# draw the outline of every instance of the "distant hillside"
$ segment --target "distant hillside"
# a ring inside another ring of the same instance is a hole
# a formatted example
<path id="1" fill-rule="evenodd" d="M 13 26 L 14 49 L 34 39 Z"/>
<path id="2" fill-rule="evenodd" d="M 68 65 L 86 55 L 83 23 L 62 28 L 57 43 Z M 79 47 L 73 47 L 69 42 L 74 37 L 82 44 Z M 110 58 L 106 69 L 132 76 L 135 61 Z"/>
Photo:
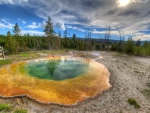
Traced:
<path id="1" fill-rule="evenodd" d="M 105 39 L 99 39 L 93 38 L 91 39 L 95 42 L 105 42 Z M 114 40 L 110 39 L 109 41 L 112 43 L 116 43 L 114 42 L 118 43 L 120 41 L 118 40 Z M 82 41 L 87 41 L 89 39 L 87 38 L 76 38 Z"/>
<path id="2" fill-rule="evenodd" d="M 105 39 L 102 39 L 92 38 L 91 39 L 95 41 L 93 42 L 99 42 L 97 43 L 102 42 L 104 43 L 105 41 Z M 77 39 L 83 41 L 87 41 L 89 39 L 87 38 L 83 38 L 77 37 Z M 119 43 L 119 40 L 115 40 L 111 39 L 109 41 L 112 43 Z M 141 41 L 141 45 L 143 45 L 145 41 Z M 68 37 L 70 39 L 73 37 Z M 134 41 L 135 43 L 137 42 L 135 41 Z M 150 44 L 150 41 L 148 41 L 149 42 Z M 126 42 L 126 41 L 125 40 L 125 42 Z"/>
<path id="3" fill-rule="evenodd" d="M 93 42 L 103 42 L 104 44 L 105 40 L 106 39 L 99 39 L 93 38 L 91 39 L 95 41 Z M 119 40 L 115 40 L 111 39 L 109 41 L 112 43 L 119 43 Z M 82 41 L 87 41 L 89 39 L 87 38 L 76 38 Z M 141 41 L 141 46 L 144 42 L 146 41 Z M 135 41 L 134 41 L 135 43 L 137 42 Z M 149 42 L 150 44 L 150 41 L 148 41 Z M 125 42 L 126 42 L 126 41 L 125 40 Z"/>

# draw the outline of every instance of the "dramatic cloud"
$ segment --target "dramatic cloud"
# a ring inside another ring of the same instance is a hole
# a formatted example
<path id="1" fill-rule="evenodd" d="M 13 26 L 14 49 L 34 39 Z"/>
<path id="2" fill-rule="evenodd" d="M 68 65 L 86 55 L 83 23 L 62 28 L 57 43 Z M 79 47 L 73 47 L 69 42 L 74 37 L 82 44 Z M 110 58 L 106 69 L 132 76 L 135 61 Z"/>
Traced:
<path id="1" fill-rule="evenodd" d="M 46 24 L 46 22 L 44 20 L 43 22 L 38 24 L 38 27 L 43 28 L 45 28 Z"/>
<path id="2" fill-rule="evenodd" d="M 59 21 L 59 22 L 54 24 L 54 27 L 64 30 L 65 30 L 65 27 L 63 22 Z"/>
<path id="3" fill-rule="evenodd" d="M 28 0 L 0 0 L 0 4 L 18 4 L 19 2 L 19 4 L 23 2 L 28 2 Z"/>
<path id="4" fill-rule="evenodd" d="M 109 31 L 102 30 L 99 30 L 93 29 L 92 32 L 94 34 L 98 34 L 103 35 L 101 34 L 105 34 Z M 110 33 L 112 35 L 119 35 L 119 32 L 116 30 L 112 29 Z"/>
<path id="5" fill-rule="evenodd" d="M 92 33 L 95 34 L 105 34 L 107 32 L 105 31 L 98 31 L 95 29 L 93 29 Z"/>
<path id="6" fill-rule="evenodd" d="M 18 20 L 22 22 L 23 24 L 27 24 L 26 23 L 25 21 L 20 19 L 19 17 Z"/>
<path id="7" fill-rule="evenodd" d="M 11 24 L 9 21 L 9 19 L 1 19 L 0 22 L 0 28 L 4 29 L 8 28 L 6 29 L 12 29 L 14 26 L 14 24 Z"/>
<path id="8" fill-rule="evenodd" d="M 139 40 L 140 39 L 142 41 L 146 41 L 144 40 L 150 41 L 150 40 L 149 36 L 150 38 L 150 34 L 143 34 L 141 35 L 133 36 L 133 40 Z"/>
<path id="9" fill-rule="evenodd" d="M 25 27 L 28 28 L 34 29 L 39 28 L 38 24 L 37 26 L 36 23 L 37 22 L 32 22 L 32 24 Z"/>
<path id="10" fill-rule="evenodd" d="M 35 29 L 40 28 L 44 29 L 46 25 L 46 22 L 44 21 L 41 22 L 43 23 L 39 23 L 37 24 L 36 22 L 32 22 L 32 24 L 27 26 L 26 27 L 26 28 Z"/>
<path id="11" fill-rule="evenodd" d="M 123 31 L 126 36 L 134 36 L 138 33 L 141 33 L 141 31 L 149 30 L 150 26 L 150 0 L 128 0 L 128 2 L 124 0 L 35 0 L 28 0 L 30 1 L 24 0 L 0 0 L 0 4 L 4 3 L 17 4 L 26 9 L 33 12 L 37 15 L 42 18 L 46 21 L 48 16 L 51 16 L 53 22 L 55 27 L 59 28 L 64 30 L 65 28 L 77 30 L 84 32 L 89 28 L 93 29 L 96 28 L 106 29 L 110 25 L 111 25 L 112 33 L 117 33 L 118 29 L 122 31 Z M 33 28 L 31 29 L 38 28 L 42 25 L 45 26 L 42 23 L 37 25 L 36 23 L 32 23 L 32 25 L 28 25 L 28 28 Z M 146 33 L 143 33 L 139 38 L 145 37 L 146 39 L 150 39 L 149 35 L 146 35 Z M 94 33 L 103 32 L 104 34 L 104 30 L 98 30 L 93 32 Z M 71 25 L 67 27 L 65 25 Z"/>
<path id="12" fill-rule="evenodd" d="M 83 28 L 70 26 L 71 25 L 66 25 L 65 27 L 69 29 L 77 30 L 78 31 L 85 32 L 85 30 Z"/>
<path id="13" fill-rule="evenodd" d="M 83 32 L 85 32 L 85 30 L 81 28 L 77 27 L 72 27 L 72 29 L 77 30 Z"/>
<path id="14" fill-rule="evenodd" d="M 43 35 L 44 37 L 45 33 L 44 32 L 33 30 L 22 30 L 21 34 L 24 35 L 24 34 L 28 34 L 29 33 L 31 35 L 39 35 L 39 36 Z"/>

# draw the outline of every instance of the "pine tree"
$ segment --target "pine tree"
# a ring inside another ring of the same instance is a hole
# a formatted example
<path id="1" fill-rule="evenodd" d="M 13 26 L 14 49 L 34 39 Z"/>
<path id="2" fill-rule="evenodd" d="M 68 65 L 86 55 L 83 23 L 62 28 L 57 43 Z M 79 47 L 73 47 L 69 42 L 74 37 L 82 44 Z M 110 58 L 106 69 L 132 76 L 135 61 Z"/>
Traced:
<path id="1" fill-rule="evenodd" d="M 138 47 L 142 46 L 141 45 L 141 43 L 140 38 L 136 43 L 135 45 Z"/>
<path id="2" fill-rule="evenodd" d="M 46 37 L 47 35 L 48 42 L 49 50 L 54 48 L 53 45 L 53 38 L 55 31 L 54 33 L 53 26 L 53 22 L 52 24 L 51 19 L 52 18 L 48 17 L 48 22 L 47 20 L 46 25 L 44 30 Z"/>
<path id="3" fill-rule="evenodd" d="M 76 48 L 76 34 L 73 34 L 73 36 L 71 46 L 72 48 Z"/>
<path id="4" fill-rule="evenodd" d="M 58 32 L 58 37 L 62 38 L 61 37 L 61 31 Z"/>
<path id="5" fill-rule="evenodd" d="M 64 38 L 67 38 L 67 35 L 68 33 L 66 29 L 64 32 Z"/>
<path id="6" fill-rule="evenodd" d="M 14 31 L 15 36 L 19 36 L 21 32 L 19 25 L 16 23 L 14 27 L 13 33 Z"/>
<path id="7" fill-rule="evenodd" d="M 32 41 L 32 40 L 29 34 L 27 34 L 28 47 L 31 48 L 33 48 Z"/>
<path id="8" fill-rule="evenodd" d="M 18 52 L 18 45 L 16 40 L 14 40 L 16 39 L 12 37 L 10 31 L 8 31 L 7 34 L 6 46 L 5 44 L 7 50 L 9 54 L 14 54 Z"/>
<path id="9" fill-rule="evenodd" d="M 76 39 L 76 34 L 73 34 L 73 41 L 77 40 Z"/>
<path id="10" fill-rule="evenodd" d="M 60 37 L 55 38 L 57 39 L 57 49 L 60 49 L 61 47 L 61 42 Z"/>
<path id="11" fill-rule="evenodd" d="M 24 42 L 23 37 L 19 36 L 21 35 L 21 30 L 18 24 L 16 23 L 14 27 L 14 30 L 13 30 L 17 43 L 18 41 L 19 51 L 26 51 L 27 50 L 27 46 L 25 40 Z"/>

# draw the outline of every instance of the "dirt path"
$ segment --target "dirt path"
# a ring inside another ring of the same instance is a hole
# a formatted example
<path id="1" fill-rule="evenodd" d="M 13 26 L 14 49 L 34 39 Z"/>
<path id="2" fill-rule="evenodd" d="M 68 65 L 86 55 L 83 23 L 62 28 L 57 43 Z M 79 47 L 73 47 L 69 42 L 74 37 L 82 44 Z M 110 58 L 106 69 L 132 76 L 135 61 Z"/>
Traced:
<path id="1" fill-rule="evenodd" d="M 101 63 L 105 65 L 107 67 L 111 74 L 110 79 L 110 83 L 113 87 L 108 91 L 104 92 L 103 94 L 98 96 L 93 99 L 89 99 L 84 102 L 80 103 L 79 105 L 68 107 L 57 105 L 43 105 L 25 97 L 12 99 L 4 99 L 0 98 L 0 103 L 9 103 L 16 107 L 27 109 L 29 113 L 150 113 L 150 99 L 149 99 L 141 92 L 145 89 L 150 89 L 147 85 L 148 81 L 150 84 L 150 58 L 135 57 L 135 56 L 120 55 L 116 53 L 110 53 L 100 52 L 100 55 L 101 59 L 97 59 L 96 61 Z M 136 100 L 139 104 L 141 107 L 138 109 L 136 109 L 127 102 L 128 98 L 132 98 Z"/>

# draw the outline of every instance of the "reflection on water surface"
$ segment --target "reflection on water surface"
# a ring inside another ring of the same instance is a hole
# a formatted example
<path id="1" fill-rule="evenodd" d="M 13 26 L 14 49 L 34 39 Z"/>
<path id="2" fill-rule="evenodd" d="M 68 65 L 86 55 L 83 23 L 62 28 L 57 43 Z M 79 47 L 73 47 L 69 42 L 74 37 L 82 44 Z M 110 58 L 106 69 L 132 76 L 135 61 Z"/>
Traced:
<path id="1" fill-rule="evenodd" d="M 82 61 L 80 60 L 74 59 L 68 58 L 70 59 L 58 59 L 42 60 L 37 62 L 31 61 L 27 63 L 24 67 L 22 67 L 28 74 L 34 77 L 36 77 L 42 79 L 47 79 L 58 80 L 62 80 L 74 78 L 81 75 L 85 72 L 89 70 L 91 68 L 87 68 L 90 66 L 87 65 L 87 61 L 89 62 L 89 60 L 87 60 L 86 59 Z"/>

